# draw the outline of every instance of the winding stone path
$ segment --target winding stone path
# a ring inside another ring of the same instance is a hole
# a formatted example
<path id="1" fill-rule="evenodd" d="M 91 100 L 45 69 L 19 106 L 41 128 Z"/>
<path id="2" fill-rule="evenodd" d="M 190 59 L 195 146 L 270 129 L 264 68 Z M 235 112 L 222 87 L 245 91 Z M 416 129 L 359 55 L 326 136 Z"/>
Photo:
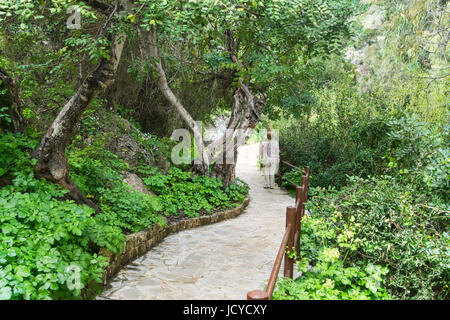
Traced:
<path id="1" fill-rule="evenodd" d="M 278 189 L 264 189 L 264 180 L 256 165 L 258 144 L 239 147 L 237 175 L 250 184 L 250 204 L 239 217 L 214 224 L 185 231 L 169 236 L 160 244 L 122 269 L 98 299 L 210 299 L 214 300 L 227 299 L 246 299 L 246 292 L 255 289 L 263 289 L 269 277 L 284 231 L 286 206 L 294 204 L 294 200 L 283 191 Z"/>

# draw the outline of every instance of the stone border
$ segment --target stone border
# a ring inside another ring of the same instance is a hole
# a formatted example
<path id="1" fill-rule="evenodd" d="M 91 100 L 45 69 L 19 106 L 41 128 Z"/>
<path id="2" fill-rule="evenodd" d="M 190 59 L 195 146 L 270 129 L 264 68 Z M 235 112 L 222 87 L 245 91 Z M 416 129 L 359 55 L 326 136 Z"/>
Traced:
<path id="1" fill-rule="evenodd" d="M 133 234 L 127 235 L 125 242 L 123 251 L 119 254 L 115 254 L 106 248 L 102 248 L 99 253 L 108 258 L 109 265 L 104 271 L 102 278 L 102 282 L 103 286 L 107 285 L 112 279 L 124 266 L 142 255 L 161 242 L 167 236 L 180 231 L 207 225 L 236 217 L 242 213 L 249 203 L 248 195 L 238 207 L 229 209 L 209 215 L 202 216 L 189 219 L 184 219 L 173 224 L 167 225 L 162 227 L 157 225 L 150 230 L 141 231 Z"/>

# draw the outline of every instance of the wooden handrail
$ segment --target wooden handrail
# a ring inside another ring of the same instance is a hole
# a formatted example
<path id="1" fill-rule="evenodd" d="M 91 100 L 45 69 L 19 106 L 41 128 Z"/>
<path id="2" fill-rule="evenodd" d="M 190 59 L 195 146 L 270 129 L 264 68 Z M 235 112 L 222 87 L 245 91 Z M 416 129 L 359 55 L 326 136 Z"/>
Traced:
<path id="1" fill-rule="evenodd" d="M 274 265 L 269 279 L 266 291 L 269 297 L 271 297 L 273 292 L 278 275 L 281 265 L 282 260 L 289 237 L 292 229 L 292 225 L 290 223 L 286 229 L 286 230 L 276 257 Z"/>
<path id="2" fill-rule="evenodd" d="M 287 181 L 293 185 L 293 186 L 297 187 L 298 185 L 290 180 L 288 179 L 285 180 Z"/>
<path id="3" fill-rule="evenodd" d="M 305 204 L 307 201 L 308 195 L 309 173 L 309 168 L 307 165 L 305 172 L 307 174 L 302 176 L 302 185 L 296 187 L 296 193 L 295 206 L 290 206 L 286 208 L 286 226 L 284 235 L 273 266 L 266 290 L 254 290 L 247 293 L 247 300 L 270 300 L 277 280 L 284 252 L 284 277 L 293 278 L 293 269 L 294 261 L 289 256 L 286 249 L 294 249 L 298 257 L 300 256 L 301 221 L 305 211 Z M 281 165 L 283 162 L 280 155 L 280 167 L 279 184 L 281 184 Z"/>
<path id="4" fill-rule="evenodd" d="M 280 188 L 282 183 L 283 169 L 283 164 L 284 164 L 296 170 L 305 174 L 303 177 L 306 176 L 308 180 L 309 178 L 310 167 L 306 165 L 305 170 L 295 166 L 288 162 L 283 160 L 283 157 L 280 153 L 279 159 L 278 178 L 278 185 Z M 296 187 L 298 187 L 298 185 L 292 181 L 288 179 L 286 179 L 289 183 Z M 305 191 L 307 194 L 307 186 L 305 187 L 306 191 Z M 302 181 L 302 186 L 303 184 L 303 179 Z"/>
<path id="5" fill-rule="evenodd" d="M 301 169 L 283 160 L 281 162 L 284 164 L 289 166 L 292 167 L 292 168 L 297 170 L 303 173 L 305 173 L 307 172 L 303 169 Z"/>
<path id="6" fill-rule="evenodd" d="M 294 236 L 296 223 L 296 207 L 286 207 L 286 226 L 284 235 L 273 266 L 271 274 L 265 291 L 261 290 L 254 290 L 247 293 L 247 300 L 270 300 L 276 283 L 283 258 L 284 254 L 284 276 L 292 278 L 293 274 L 293 260 L 289 258 L 288 254 L 286 252 L 286 248 L 295 248 L 294 240 Z"/>

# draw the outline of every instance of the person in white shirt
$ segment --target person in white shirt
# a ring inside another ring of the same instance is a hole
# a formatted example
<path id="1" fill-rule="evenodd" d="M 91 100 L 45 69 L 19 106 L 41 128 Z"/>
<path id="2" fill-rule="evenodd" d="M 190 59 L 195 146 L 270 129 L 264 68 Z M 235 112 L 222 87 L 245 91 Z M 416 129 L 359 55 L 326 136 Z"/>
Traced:
<path id="1" fill-rule="evenodd" d="M 275 185 L 275 181 L 274 176 L 277 173 L 279 164 L 279 145 L 277 141 L 272 141 L 272 134 L 269 130 L 267 133 L 267 138 L 268 140 L 263 143 L 260 149 L 260 158 L 264 166 L 263 169 L 263 173 L 265 181 L 265 185 L 264 188 L 269 188 L 273 189 Z"/>

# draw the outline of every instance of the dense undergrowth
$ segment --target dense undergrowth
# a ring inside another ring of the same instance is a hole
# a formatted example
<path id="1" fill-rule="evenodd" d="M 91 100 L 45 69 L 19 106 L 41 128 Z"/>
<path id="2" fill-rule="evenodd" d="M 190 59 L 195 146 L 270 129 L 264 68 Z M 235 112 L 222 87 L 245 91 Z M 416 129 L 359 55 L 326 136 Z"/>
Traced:
<path id="1" fill-rule="evenodd" d="M 275 297 L 281 299 L 448 299 L 450 232 L 448 222 L 450 209 L 449 196 L 449 125 L 442 122 L 431 123 L 421 120 L 420 114 L 414 112 L 388 111 L 370 116 L 364 115 L 364 106 L 353 101 L 351 107 L 360 108 L 360 114 L 352 114 L 352 123 L 335 125 L 332 120 L 312 122 L 309 127 L 300 126 L 281 131 L 281 150 L 297 150 L 285 156 L 288 161 L 299 166 L 311 165 L 310 200 L 307 206 L 308 213 L 303 222 L 302 229 L 300 270 L 304 273 L 294 281 L 286 279 L 281 282 Z M 290 172 L 283 176 L 283 185 L 289 189 L 288 179 L 301 185 L 301 177 L 299 173 Z M 327 259 L 323 256 L 332 251 L 336 259 Z M 349 108 L 340 115 L 346 119 L 346 112 L 356 112 Z M 292 144 L 303 145 L 301 149 L 293 149 Z M 370 277 L 366 272 L 369 268 L 374 272 Z"/>
<path id="2" fill-rule="evenodd" d="M 389 175 L 365 178 L 351 177 L 348 185 L 339 190 L 333 188 L 327 189 L 318 187 L 310 189 L 310 199 L 306 207 L 309 213 L 304 217 L 302 225 L 301 253 L 299 269 L 303 273 L 294 281 L 287 279 L 281 282 L 276 298 L 302 299 L 447 299 L 449 274 L 448 261 L 450 241 L 448 226 L 449 205 L 437 197 L 428 196 L 417 192 L 417 188 L 411 184 L 403 184 Z M 291 295 L 285 295 L 286 289 Z"/>
<path id="3" fill-rule="evenodd" d="M 274 127 L 280 128 L 280 148 L 286 161 L 301 167 L 311 166 L 310 197 L 302 226 L 301 248 L 299 269 L 302 273 L 296 280 L 282 279 L 274 295 L 275 299 L 449 299 L 450 233 L 448 221 L 450 210 L 450 134 L 448 122 L 448 80 L 432 81 L 433 68 L 429 65 L 424 68 L 422 58 L 403 51 L 420 38 L 408 26 L 420 23 L 419 16 L 426 20 L 426 10 L 395 2 L 386 2 L 388 10 L 395 10 L 381 29 L 371 31 L 375 40 L 381 33 L 386 40 L 379 48 L 374 44 L 363 59 L 370 70 L 366 76 L 354 72 L 347 62 L 332 62 L 323 66 L 316 79 L 326 79 L 312 90 L 310 111 L 300 116 L 287 116 L 273 123 Z M 283 187 L 291 188 L 288 179 L 301 185 L 301 174 L 291 171 L 283 175 Z M 406 46 L 396 46 L 397 42 L 409 36 L 411 42 Z M 439 67 L 439 58 L 428 56 L 435 68 Z M 401 20 L 407 24 L 394 25 Z M 420 1 L 430 5 L 433 1 Z M 389 30 L 388 34 L 382 34 L 383 30 Z M 342 68 L 335 68 L 341 63 Z"/>
<path id="4" fill-rule="evenodd" d="M 1 230 L 0 253 L 0 299 L 71 299 L 82 298 L 83 289 L 99 281 L 106 265 L 106 258 L 98 254 L 100 248 L 105 247 L 117 253 L 122 250 L 126 234 L 150 228 L 156 224 L 165 224 L 164 216 L 193 217 L 220 209 L 235 206 L 242 202 L 248 191 L 248 185 L 238 180 L 223 191 L 221 180 L 204 176 L 199 176 L 171 166 L 166 172 L 141 160 L 136 166 L 132 166 L 105 147 L 109 137 L 104 132 L 90 133 L 90 144 L 82 137 L 83 131 L 90 128 L 88 122 L 99 128 L 102 124 L 89 115 L 84 121 L 83 130 L 75 138 L 67 153 L 71 176 L 85 195 L 96 203 L 101 210 L 97 215 L 91 207 L 78 205 L 64 198 L 67 191 L 52 183 L 35 179 L 32 168 L 36 160 L 31 158 L 30 153 L 37 143 L 37 139 L 19 134 L 0 132 L 0 220 Z M 134 131 L 133 135 L 145 150 L 152 150 L 152 156 L 163 158 L 168 146 L 158 138 Z M 123 181 L 124 172 L 134 173 L 142 178 L 148 189 L 154 191 L 156 196 L 137 192 Z"/>

